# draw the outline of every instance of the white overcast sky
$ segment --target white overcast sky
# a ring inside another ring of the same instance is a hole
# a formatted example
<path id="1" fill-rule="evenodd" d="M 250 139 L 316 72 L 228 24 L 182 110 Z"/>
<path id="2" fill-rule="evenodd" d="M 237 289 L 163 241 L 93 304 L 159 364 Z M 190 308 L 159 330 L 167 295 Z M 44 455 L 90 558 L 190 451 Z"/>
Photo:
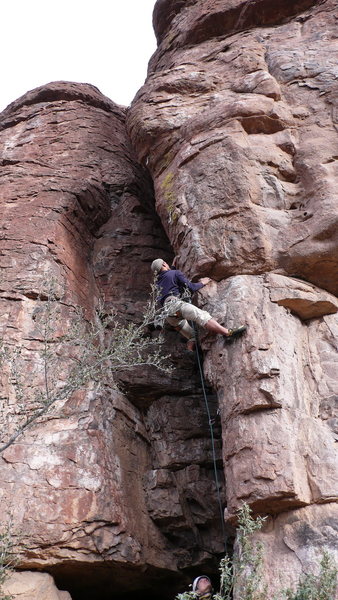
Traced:
<path id="1" fill-rule="evenodd" d="M 119 104 L 129 105 L 137 91 L 145 80 L 148 61 L 156 48 L 156 42 L 152 27 L 152 12 L 156 0 L 1 0 L 1 23 L 0 50 L 2 58 L 1 73 L 0 112 L 10 103 L 31 89 L 50 82 L 61 80 L 90 83 L 98 87 L 102 93 Z"/>

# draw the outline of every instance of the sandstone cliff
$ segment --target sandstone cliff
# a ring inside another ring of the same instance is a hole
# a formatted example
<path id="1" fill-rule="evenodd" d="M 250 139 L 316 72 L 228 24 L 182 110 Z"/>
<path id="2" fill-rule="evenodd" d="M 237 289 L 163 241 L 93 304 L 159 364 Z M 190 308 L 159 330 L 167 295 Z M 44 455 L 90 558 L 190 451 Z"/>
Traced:
<path id="1" fill-rule="evenodd" d="M 157 209 L 180 265 L 191 277 L 209 275 L 218 282 L 202 291 L 201 305 L 230 327 L 245 321 L 249 327 L 247 336 L 229 348 L 219 339 L 204 338 L 206 376 L 218 395 L 221 414 L 227 509 L 224 516 L 229 522 L 244 499 L 257 511 L 271 515 L 266 531 L 262 534 L 270 594 L 281 584 L 293 582 L 302 570 L 306 571 L 324 547 L 337 551 L 336 535 L 337 499 L 336 409 L 338 384 L 337 325 L 338 256 L 337 149 L 337 102 L 336 3 L 332 1 L 250 2 L 239 0 L 202 0 L 195 2 L 160 0 L 155 6 L 154 23 L 160 47 L 150 61 L 147 81 L 135 98 L 126 123 L 139 160 L 148 167 L 153 177 Z"/>
<path id="2" fill-rule="evenodd" d="M 75 306 L 81 306 L 89 316 L 102 298 L 107 311 L 114 307 L 128 320 L 138 320 L 149 292 L 151 261 L 159 255 L 169 261 L 176 254 L 179 267 L 193 279 L 206 274 L 215 280 L 197 296 L 199 303 L 229 327 L 244 322 L 249 326 L 247 335 L 228 347 L 216 336 L 201 334 L 219 472 L 230 544 L 235 512 L 244 500 L 257 512 L 270 516 L 264 530 L 255 536 L 263 541 L 266 578 L 270 593 L 297 580 L 300 573 L 310 571 L 324 548 L 337 553 L 337 418 L 334 407 L 338 396 L 338 292 L 337 161 L 336 13 L 334 1 L 202 0 L 157 0 L 153 20 L 159 45 L 150 62 L 148 77 L 128 111 L 103 96 L 91 85 L 57 82 L 29 92 L 2 112 L 0 124 L 1 156 L 0 315 L 1 333 L 11 348 L 21 347 L 29 399 L 30 387 L 43 376 L 39 359 L 43 342 L 37 334 L 35 320 L 38 298 L 47 279 L 54 278 L 60 297 L 60 334 L 71 326 Z M 171 598 L 202 570 L 217 578 L 217 566 L 224 549 L 215 488 L 209 428 L 196 365 L 174 332 L 166 331 L 166 349 L 172 353 L 175 373 L 165 377 L 146 369 L 122 375 L 121 392 L 89 386 L 61 402 L 3 453 L 0 466 L 2 515 L 11 506 L 15 521 L 22 527 L 26 547 L 19 568 L 52 573 L 59 589 L 70 591 L 73 600 L 101 598 Z M 13 401 L 13 382 L 3 377 L 3 396 Z"/>
<path id="3" fill-rule="evenodd" d="M 70 591 L 73 598 L 108 598 L 156 592 L 158 585 L 170 582 L 169 593 L 190 581 L 178 573 L 178 568 L 199 564 L 215 563 L 211 554 L 222 552 L 208 425 L 193 359 L 184 357 L 184 347 L 175 334 L 168 332 L 167 346 L 177 367 L 171 377 L 140 369 L 120 377 L 125 394 L 92 386 L 61 402 L 1 454 L 1 515 L 10 507 L 14 521 L 21 530 L 27 550 L 19 563 L 21 568 L 47 571 L 55 576 L 59 588 Z M 43 341 L 35 323 L 40 294 L 45 292 L 46 279 L 54 278 L 61 302 L 56 337 L 71 327 L 75 306 L 81 306 L 89 316 L 101 298 L 107 311 L 113 307 L 127 319 L 139 319 L 150 291 L 150 263 L 158 252 L 170 261 L 173 253 L 153 208 L 153 192 L 149 176 L 137 163 L 125 132 L 125 109 L 114 104 L 91 86 L 58 82 L 30 92 L 7 109 L 1 117 L 2 168 L 1 303 L 1 334 L 10 349 L 21 348 L 20 363 L 28 400 L 34 387 L 44 380 L 41 359 Z M 3 376 L 3 396 L 8 397 L 12 411 L 17 413 L 12 377 Z"/>

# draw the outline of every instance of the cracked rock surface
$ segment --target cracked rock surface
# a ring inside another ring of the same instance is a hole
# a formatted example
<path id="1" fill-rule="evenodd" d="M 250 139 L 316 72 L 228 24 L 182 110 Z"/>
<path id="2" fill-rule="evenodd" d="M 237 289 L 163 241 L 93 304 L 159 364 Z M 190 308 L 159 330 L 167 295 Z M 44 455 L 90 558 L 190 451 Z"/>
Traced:
<path id="1" fill-rule="evenodd" d="M 54 577 L 58 588 L 70 592 L 73 599 L 123 597 L 158 597 L 158 589 L 166 586 L 168 598 L 191 581 L 185 572 L 195 562 L 215 570 L 222 547 L 208 425 L 194 359 L 187 357 L 175 332 L 167 331 L 165 353 L 171 352 L 175 367 L 172 376 L 164 376 L 150 368 L 121 373 L 120 383 L 125 393 L 92 384 L 55 403 L 53 409 L 36 422 L 2 453 L 0 465 L 0 511 L 4 516 L 9 506 L 26 548 L 20 559 L 20 569 L 49 571 Z M 149 266 L 156 253 L 171 261 L 172 250 L 153 207 L 153 192 L 149 176 L 137 162 L 125 130 L 125 110 L 104 97 L 91 85 L 57 82 L 30 92 L 3 111 L 0 124 L 1 156 L 0 320 L 1 336 L 15 361 L 24 387 L 24 403 L 17 393 L 17 376 L 6 367 L 1 376 L 1 398 L 7 399 L 11 429 L 15 431 L 15 419 L 21 410 L 34 411 L 34 390 L 40 385 L 44 390 L 43 336 L 38 326 L 38 315 L 46 299 L 46 285 L 52 280 L 59 301 L 54 334 L 57 338 L 72 328 L 75 306 L 89 319 L 102 300 L 106 311 L 114 310 L 127 321 L 139 321 L 150 291 L 151 275 Z M 29 600 L 36 600 L 47 579 L 34 581 L 33 571 L 27 584 L 34 589 Z M 70 369 L 62 350 L 57 362 L 62 362 L 60 383 L 66 381 Z M 219 421 L 216 434 L 219 476 L 222 481 Z M 212 414 L 218 409 L 214 398 Z"/>
<path id="2" fill-rule="evenodd" d="M 338 280 L 337 123 L 337 17 L 335 1 L 249 2 L 242 0 L 202 0 L 196 1 L 158 0 L 153 16 L 159 47 L 150 61 L 147 80 L 134 99 L 126 121 L 139 160 L 149 168 L 154 181 L 156 208 L 182 269 L 192 277 L 209 276 L 215 281 L 199 293 L 199 305 L 228 327 L 247 324 L 247 334 L 229 346 L 219 337 L 202 334 L 205 375 L 218 395 L 222 429 L 222 447 L 226 492 L 225 520 L 231 524 L 241 503 L 246 500 L 255 511 L 271 517 L 260 537 L 264 543 L 266 581 L 270 595 L 296 581 L 300 574 L 313 570 L 321 550 L 327 548 L 332 556 L 337 552 L 337 469 L 338 329 L 337 306 Z M 312 533 L 302 535 L 310 526 Z"/>
<path id="3" fill-rule="evenodd" d="M 128 117 L 128 128 L 140 160 L 147 164 L 154 178 L 157 210 L 176 253 L 180 255 L 180 266 L 194 275 L 208 274 L 219 280 L 234 274 L 274 271 L 287 275 L 297 275 L 337 295 L 338 290 L 337 241 L 337 117 L 336 4 L 333 0 L 271 3 L 265 0 L 253 3 L 241 0 L 203 0 L 185 3 L 161 0 L 154 9 L 159 46 L 150 63 L 147 81 L 137 94 Z"/>
<path id="4" fill-rule="evenodd" d="M 323 549 L 337 554 L 338 318 L 337 98 L 336 7 L 335 0 L 256 0 L 158 0 L 153 15 L 159 47 L 150 61 L 147 79 L 128 110 L 117 105 L 91 85 L 56 82 L 33 90 L 9 106 L 0 116 L 0 319 L 1 335 L 11 352 L 21 346 L 19 361 L 25 372 L 25 399 L 15 397 L 16 378 L 2 371 L 1 394 L 14 414 L 34 409 L 33 391 L 45 378 L 40 358 L 44 346 L 36 322 L 45 282 L 53 280 L 59 302 L 56 337 L 71 329 L 77 306 L 89 320 L 102 300 L 105 311 L 115 310 L 127 321 L 139 321 L 150 289 L 150 262 L 159 255 L 169 262 L 177 255 L 178 265 L 191 279 L 209 275 L 214 281 L 196 295 L 195 301 L 228 328 L 247 324 L 247 333 L 232 343 L 200 330 L 200 339 L 215 439 L 216 463 L 226 527 L 231 538 L 237 510 L 245 500 L 256 513 L 269 515 L 263 530 L 254 535 L 263 543 L 266 582 L 270 595 L 315 568 Z M 216 587 L 218 563 L 223 551 L 210 433 L 197 366 L 174 331 L 165 330 L 165 352 L 170 352 L 176 369 L 166 377 L 148 368 L 120 374 L 120 391 L 90 385 L 57 403 L 51 415 L 42 418 L 2 454 L 0 465 L 0 513 L 11 507 L 15 521 L 23 531 L 25 547 L 20 564 L 36 598 L 48 588 L 52 599 L 92 600 L 172 598 L 202 572 L 212 575 Z M 70 370 L 64 356 L 63 382 Z"/>

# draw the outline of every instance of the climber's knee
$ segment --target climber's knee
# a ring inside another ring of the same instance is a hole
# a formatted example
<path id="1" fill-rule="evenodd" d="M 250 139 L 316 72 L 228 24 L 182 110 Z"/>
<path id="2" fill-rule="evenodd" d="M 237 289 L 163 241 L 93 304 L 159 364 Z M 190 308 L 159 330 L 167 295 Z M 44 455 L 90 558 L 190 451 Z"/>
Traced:
<path id="1" fill-rule="evenodd" d="M 194 332 L 192 328 L 186 320 L 185 319 L 181 321 L 180 321 L 178 325 L 174 328 L 181 333 L 180 334 L 188 339 L 190 339 L 194 337 Z"/>

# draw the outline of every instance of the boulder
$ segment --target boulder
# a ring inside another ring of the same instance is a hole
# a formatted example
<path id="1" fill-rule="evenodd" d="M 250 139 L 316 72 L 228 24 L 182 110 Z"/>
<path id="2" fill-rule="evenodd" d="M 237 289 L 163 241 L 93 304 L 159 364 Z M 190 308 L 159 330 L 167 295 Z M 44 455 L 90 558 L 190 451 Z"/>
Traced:
<path id="1" fill-rule="evenodd" d="M 66 591 L 62 591 L 58 590 L 52 577 L 52 576 L 47 573 L 28 571 L 22 572 L 13 572 L 3 586 L 3 592 L 12 596 L 14 600 L 72 600 L 70 594 Z"/>

